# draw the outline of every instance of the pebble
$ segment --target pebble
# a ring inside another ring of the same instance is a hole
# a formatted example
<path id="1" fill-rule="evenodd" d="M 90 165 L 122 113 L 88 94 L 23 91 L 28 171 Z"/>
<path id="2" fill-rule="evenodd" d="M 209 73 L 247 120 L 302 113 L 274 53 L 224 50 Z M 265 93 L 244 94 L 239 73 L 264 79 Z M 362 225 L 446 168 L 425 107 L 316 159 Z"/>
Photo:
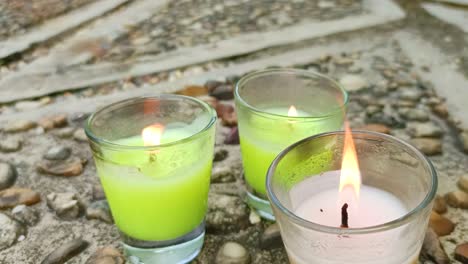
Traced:
<path id="1" fill-rule="evenodd" d="M 219 118 L 220 116 L 223 125 L 227 126 L 232 127 L 237 125 L 237 115 L 233 106 L 229 104 L 222 103 L 218 103 L 216 107 L 216 111 Z"/>
<path id="2" fill-rule="evenodd" d="M 104 191 L 101 185 L 97 184 L 99 185 L 93 185 L 92 194 L 94 200 L 101 200 L 106 199 Z"/>
<path id="3" fill-rule="evenodd" d="M 251 210 L 249 216 L 249 221 L 250 223 L 255 225 L 256 224 L 260 223 L 261 222 L 261 218 L 258 213 L 257 214 L 255 210 Z"/>
<path id="4" fill-rule="evenodd" d="M 459 261 L 464 264 L 468 263 L 468 242 L 465 242 L 465 243 L 458 245 L 457 246 L 455 249 L 455 259 Z"/>
<path id="5" fill-rule="evenodd" d="M 367 124 L 363 126 L 362 126 L 356 129 L 359 130 L 364 130 L 377 132 L 386 134 L 390 134 L 391 129 L 387 126 L 383 124 Z"/>
<path id="6" fill-rule="evenodd" d="M 445 118 L 447 118 L 449 114 L 447 107 L 445 104 L 438 104 L 434 106 L 433 105 L 432 109 L 434 113 L 440 117 Z"/>
<path id="7" fill-rule="evenodd" d="M 110 246 L 106 246 L 106 247 L 99 248 L 85 263 L 86 264 L 123 264 L 125 263 L 125 259 L 121 253 L 115 248 Z"/>
<path id="8" fill-rule="evenodd" d="M 22 141 L 18 139 L 10 138 L 6 138 L 0 142 L 0 151 L 3 152 L 15 152 L 21 149 L 22 143 Z"/>
<path id="9" fill-rule="evenodd" d="M 75 193 L 65 192 L 67 193 L 51 193 L 47 195 L 47 204 L 51 209 L 55 211 L 56 215 L 61 218 L 68 220 L 76 218 L 80 215 L 81 207 L 79 199 Z"/>
<path id="10" fill-rule="evenodd" d="M 40 101 L 20 101 L 16 103 L 15 104 L 15 108 L 18 110 L 22 111 L 26 110 L 30 110 L 38 108 L 43 105 Z"/>
<path id="11" fill-rule="evenodd" d="M 429 114 L 425 111 L 421 109 L 401 109 L 397 112 L 404 118 L 411 121 L 415 121 L 424 122 L 429 120 Z"/>
<path id="12" fill-rule="evenodd" d="M 41 118 L 38 122 L 39 126 L 41 126 L 45 130 L 49 130 L 55 128 L 62 128 L 66 126 L 67 126 L 68 122 L 67 117 L 65 114 L 61 114 L 57 115 L 48 117 Z"/>
<path id="13" fill-rule="evenodd" d="M 14 244 L 19 236 L 24 233 L 24 228 L 16 221 L 6 215 L 0 212 L 0 250 L 4 249 Z"/>
<path id="14" fill-rule="evenodd" d="M 265 229 L 260 238 L 260 247 L 263 249 L 271 249 L 281 247 L 283 244 L 280 232 L 280 230 L 279 226 L 276 222 Z"/>
<path id="15" fill-rule="evenodd" d="M 224 149 L 218 149 L 220 150 L 216 150 L 214 156 L 213 160 L 214 162 L 218 162 L 222 161 L 226 159 L 228 155 L 228 151 Z"/>
<path id="16" fill-rule="evenodd" d="M 226 136 L 224 142 L 224 144 L 231 145 L 237 145 L 241 142 L 240 141 L 238 130 L 238 127 L 233 127 Z"/>
<path id="17" fill-rule="evenodd" d="M 468 209 L 468 193 L 465 192 L 460 190 L 456 190 L 448 193 L 444 196 L 448 204 L 453 207 L 456 208 Z"/>
<path id="18" fill-rule="evenodd" d="M 222 245 L 217 254 L 215 262 L 217 264 L 246 264 L 250 263 L 250 256 L 248 252 L 243 246 L 238 243 L 234 242 L 227 242 L 223 245 Z"/>
<path id="19" fill-rule="evenodd" d="M 212 91 L 217 87 L 224 84 L 224 83 L 219 81 L 213 80 L 208 80 L 204 85 L 208 90 L 210 92 Z"/>
<path id="20" fill-rule="evenodd" d="M 439 195 L 438 194 L 435 198 L 433 206 L 433 210 L 437 213 L 439 214 L 443 214 L 447 212 L 447 206 L 444 198 Z"/>
<path id="21" fill-rule="evenodd" d="M 461 176 L 457 183 L 459 188 L 464 191 L 468 193 L 468 174 Z"/>
<path id="22" fill-rule="evenodd" d="M 87 160 L 75 157 L 71 157 L 71 158 L 65 161 L 55 160 L 54 161 L 50 160 L 46 160 L 40 161 L 37 165 L 37 170 L 42 173 L 59 176 L 77 176 L 81 174 L 83 170 Z"/>
<path id="23" fill-rule="evenodd" d="M 37 126 L 38 125 L 34 122 L 27 120 L 17 120 L 9 122 L 3 127 L 3 131 L 13 133 L 17 132 L 21 132 L 26 131 L 33 128 Z"/>
<path id="24" fill-rule="evenodd" d="M 2 162 L 0 162 L 0 190 L 3 190 L 12 186 L 15 182 L 17 178 L 17 172 L 14 166 L 8 163 Z"/>
<path id="25" fill-rule="evenodd" d="M 34 226 L 39 220 L 39 216 L 38 212 L 34 209 L 30 207 L 28 207 L 24 205 L 19 205 L 15 207 L 14 207 L 11 212 L 13 218 L 19 222 L 29 226 Z"/>
<path id="26" fill-rule="evenodd" d="M 52 160 L 64 160 L 70 157 L 71 153 L 71 148 L 58 145 L 60 146 L 55 146 L 49 149 L 45 155 L 44 156 L 45 159 Z"/>
<path id="27" fill-rule="evenodd" d="M 429 122 L 425 123 L 412 123 L 408 125 L 408 128 L 411 135 L 415 137 L 439 137 L 443 135 L 443 130 L 438 126 L 433 123 Z"/>
<path id="28" fill-rule="evenodd" d="M 97 219 L 103 221 L 107 223 L 111 223 L 114 221 L 113 220 L 110 209 L 109 208 L 108 202 L 105 200 L 101 200 L 93 202 L 87 207 L 86 211 L 86 215 L 87 219 Z"/>
<path id="29" fill-rule="evenodd" d="M 464 152 L 467 153 L 468 153 L 468 130 L 466 131 L 461 132 L 459 137 L 462 143 Z"/>
<path id="30" fill-rule="evenodd" d="M 228 166 L 214 166 L 212 170 L 211 181 L 213 183 L 222 183 L 233 182 L 235 181 L 235 177 L 233 172 L 231 168 Z"/>
<path id="31" fill-rule="evenodd" d="M 195 97 L 208 94 L 208 88 L 204 86 L 193 85 L 189 85 L 189 86 L 184 87 L 184 89 L 177 91 L 176 94 L 190 96 Z"/>
<path id="32" fill-rule="evenodd" d="M 419 101 L 420 97 L 421 99 L 422 94 L 420 91 L 413 89 L 406 89 L 402 91 L 399 97 L 400 99 L 414 101 Z"/>
<path id="33" fill-rule="evenodd" d="M 68 260 L 82 252 L 88 245 L 88 242 L 80 238 L 78 238 L 70 241 L 51 251 L 41 263 L 42 264 L 65 264 Z"/>
<path id="34" fill-rule="evenodd" d="M 442 143 L 440 139 L 432 138 L 413 138 L 411 141 L 412 145 L 413 145 L 422 152 L 427 155 L 436 155 L 442 153 Z"/>
<path id="35" fill-rule="evenodd" d="M 429 227 L 431 227 L 435 232 L 438 236 L 442 236 L 449 235 L 454 230 L 455 226 L 455 224 L 449 219 L 436 213 L 437 212 L 432 211 L 431 214 L 429 222 Z"/>
<path id="36" fill-rule="evenodd" d="M 233 87 L 231 84 L 223 84 L 216 87 L 210 91 L 210 96 L 211 96 L 219 100 L 231 100 L 234 98 Z"/>
<path id="37" fill-rule="evenodd" d="M 41 201 L 40 194 L 30 189 L 24 188 L 13 187 L 11 188 L 0 191 L 0 209 L 11 208 L 21 204 L 32 205 L 37 203 Z"/>
<path id="38" fill-rule="evenodd" d="M 421 252 L 421 258 L 431 262 L 435 261 L 438 264 L 450 264 L 450 260 L 445 251 L 436 233 L 431 228 L 427 228 Z M 420 262 L 423 263 L 428 263 L 426 262 Z"/>
<path id="39" fill-rule="evenodd" d="M 345 90 L 352 92 L 354 91 L 358 91 L 367 87 L 368 87 L 368 83 L 366 79 L 365 79 L 359 75 L 346 74 L 339 81 L 341 85 L 345 88 Z"/>
<path id="40" fill-rule="evenodd" d="M 239 230 L 244 227 L 248 226 L 248 210 L 246 204 L 239 197 L 210 193 L 208 200 L 208 210 L 206 218 L 207 229 L 211 231 L 230 231 Z"/>
<path id="41" fill-rule="evenodd" d="M 72 137 L 75 131 L 75 128 L 71 127 L 65 127 L 53 131 L 52 133 L 56 136 L 60 138 L 68 138 Z"/>
<path id="42" fill-rule="evenodd" d="M 83 128 L 81 128 L 77 129 L 73 134 L 73 137 L 76 141 L 81 142 L 87 142 L 88 140 L 85 132 Z"/>
<path id="43" fill-rule="evenodd" d="M 372 115 L 378 113 L 382 111 L 382 107 L 380 106 L 374 105 L 370 105 L 366 107 L 366 114 L 368 115 Z"/>

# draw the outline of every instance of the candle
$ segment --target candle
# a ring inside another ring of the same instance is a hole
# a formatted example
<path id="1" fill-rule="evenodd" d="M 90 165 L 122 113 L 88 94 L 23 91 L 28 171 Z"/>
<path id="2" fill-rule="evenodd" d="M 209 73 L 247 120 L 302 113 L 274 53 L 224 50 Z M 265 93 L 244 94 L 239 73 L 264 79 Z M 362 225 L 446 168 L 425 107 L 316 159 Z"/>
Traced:
<path id="1" fill-rule="evenodd" d="M 417 263 L 437 186 L 437 177 L 430 162 L 416 149 L 397 139 L 387 135 L 371 132 L 356 132 L 352 134 L 348 130 L 344 132 L 332 132 L 310 137 L 294 144 L 279 154 L 270 167 L 267 178 L 268 195 L 281 231 L 282 236 L 291 264 L 336 264 L 340 263 L 371 264 L 408 264 Z"/>
<path id="2" fill-rule="evenodd" d="M 194 146 L 187 146 L 181 151 L 166 149 L 153 153 L 136 151 L 105 152 L 102 158 L 112 160 L 111 164 L 104 162 L 96 161 L 97 170 L 111 208 L 115 222 L 122 232 L 131 237 L 143 240 L 169 240 L 189 232 L 198 226 L 203 220 L 206 212 L 208 191 L 212 161 L 208 148 L 204 160 L 198 160 L 198 149 Z M 167 129 L 162 133 L 160 143 L 169 143 L 188 136 L 189 133 L 179 129 Z M 145 146 L 151 138 L 144 141 L 142 136 L 136 136 L 116 141 L 115 143 L 128 146 Z M 158 138 L 159 134 L 153 134 L 153 137 Z M 190 171 L 184 168 L 191 166 Z"/>
<path id="3" fill-rule="evenodd" d="M 267 193 L 265 185 L 266 175 L 268 168 L 278 153 L 291 144 L 312 135 L 341 128 L 347 101 L 347 94 L 336 82 L 324 76 L 311 72 L 293 69 L 271 69 L 252 73 L 243 77 L 237 84 L 235 92 L 236 112 L 237 112 L 241 152 L 247 191 L 246 199 L 250 207 L 255 210 L 264 218 L 274 220 L 274 216 L 267 198 Z"/>

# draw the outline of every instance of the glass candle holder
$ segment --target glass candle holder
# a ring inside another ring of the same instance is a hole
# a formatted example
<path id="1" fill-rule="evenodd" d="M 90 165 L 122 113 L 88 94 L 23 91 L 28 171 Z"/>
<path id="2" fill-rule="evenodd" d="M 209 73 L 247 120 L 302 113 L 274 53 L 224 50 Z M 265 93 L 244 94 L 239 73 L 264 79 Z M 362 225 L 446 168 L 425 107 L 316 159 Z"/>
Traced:
<path id="1" fill-rule="evenodd" d="M 131 263 L 185 263 L 196 257 L 202 247 L 205 229 L 204 220 L 207 209 L 207 202 L 213 156 L 216 114 L 210 106 L 199 100 L 189 97 L 174 95 L 151 96 L 125 100 L 108 106 L 91 115 L 87 122 L 86 131 L 94 157 L 96 168 L 114 219 L 123 240 L 125 251 Z"/>
<path id="2" fill-rule="evenodd" d="M 251 208 L 255 209 L 262 217 L 272 220 L 274 219 L 266 194 L 265 180 L 268 167 L 279 152 L 291 144 L 299 140 L 312 135 L 333 130 L 338 130 L 342 127 L 348 98 L 347 94 L 336 82 L 325 76 L 307 71 L 294 69 L 271 69 L 255 72 L 245 76 L 238 83 L 235 90 L 235 98 L 244 173 L 247 186 L 247 201 Z"/>
<path id="3" fill-rule="evenodd" d="M 339 197 L 340 172 L 342 168 L 344 132 L 335 132 L 325 133 L 307 138 L 292 145 L 279 154 L 270 167 L 267 178 L 268 195 L 281 231 L 282 238 L 291 262 L 297 264 L 333 264 L 338 263 L 381 264 L 401 264 L 418 263 L 418 257 L 423 241 L 437 187 L 437 175 L 429 160 L 415 148 L 394 137 L 378 133 L 357 131 L 352 134 L 357 154 L 362 182 L 357 213 L 349 215 L 349 225 L 347 229 L 342 226 L 344 204 L 342 208 Z"/>

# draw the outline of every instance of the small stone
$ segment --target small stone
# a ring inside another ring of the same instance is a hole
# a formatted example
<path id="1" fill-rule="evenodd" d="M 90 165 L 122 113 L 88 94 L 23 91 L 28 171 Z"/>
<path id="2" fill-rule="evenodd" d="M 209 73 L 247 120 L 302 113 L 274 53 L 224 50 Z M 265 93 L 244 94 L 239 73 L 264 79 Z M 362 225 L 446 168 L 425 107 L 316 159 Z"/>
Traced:
<path id="1" fill-rule="evenodd" d="M 52 160 L 64 160 L 71 156 L 71 148 L 63 146 L 53 146 L 55 147 L 50 148 L 44 156 L 45 159 Z"/>
<path id="2" fill-rule="evenodd" d="M 37 164 L 37 170 L 42 173 L 59 176 L 77 176 L 81 174 L 86 163 L 86 160 L 75 157 L 73 157 L 65 161 L 55 160 L 54 161 L 50 160 L 43 160 Z"/>
<path id="3" fill-rule="evenodd" d="M 459 137 L 462 143 L 464 152 L 467 153 L 468 153 L 468 130 L 466 131 L 464 131 L 460 133 Z"/>
<path id="4" fill-rule="evenodd" d="M 8 163 L 2 162 L 0 162 L 0 190 L 3 190 L 10 187 L 15 183 L 17 176 L 17 172 L 14 166 Z"/>
<path id="5" fill-rule="evenodd" d="M 455 259 L 465 264 L 468 263 L 468 242 L 465 242 L 465 243 L 458 245 L 457 246 L 455 249 Z"/>
<path id="6" fill-rule="evenodd" d="M 19 205 L 15 207 L 11 210 L 12 216 L 17 221 L 29 226 L 34 226 L 39 220 L 39 215 L 35 209 L 28 207 L 24 205 Z"/>
<path id="7" fill-rule="evenodd" d="M 455 224 L 449 219 L 436 213 L 437 212 L 432 211 L 431 214 L 429 222 L 429 227 L 431 227 L 435 232 L 438 236 L 442 236 L 449 235 L 454 230 L 455 226 Z"/>
<path id="8" fill-rule="evenodd" d="M 226 136 L 224 142 L 225 144 L 230 145 L 238 145 L 240 142 L 239 134 L 238 131 L 238 127 L 233 127 Z"/>
<path id="9" fill-rule="evenodd" d="M 30 205 L 37 204 L 41 199 L 39 193 L 36 192 L 30 189 L 13 187 L 11 188 L 0 191 L 0 209 L 11 208 L 21 204 Z"/>
<path id="10" fill-rule="evenodd" d="M 21 149 L 22 143 L 22 141 L 18 139 L 10 138 L 6 138 L 0 142 L 0 151 L 3 152 L 15 152 Z"/>
<path id="11" fill-rule="evenodd" d="M 87 242 L 80 238 L 76 239 L 74 239 L 51 251 L 41 263 L 42 264 L 63 264 L 67 262 L 68 260 L 82 252 L 88 245 L 88 242 Z"/>
<path id="12" fill-rule="evenodd" d="M 4 249 L 14 244 L 19 236 L 24 233 L 24 228 L 16 221 L 12 219 L 6 215 L 2 213 L 0 213 L 0 250 Z"/>
<path id="13" fill-rule="evenodd" d="M 445 104 L 438 104 L 434 106 L 433 107 L 432 109 L 434 113 L 440 117 L 445 118 L 447 118 L 449 114 L 447 107 Z"/>
<path id="14" fill-rule="evenodd" d="M 366 114 L 370 116 L 374 114 L 378 113 L 382 111 L 382 107 L 380 106 L 372 105 L 370 105 L 366 107 Z"/>
<path id="15" fill-rule="evenodd" d="M 226 242 L 219 250 L 216 257 L 215 263 L 218 264 L 246 264 L 250 263 L 250 256 L 247 250 L 241 245 L 235 242 Z"/>
<path id="16" fill-rule="evenodd" d="M 274 223 L 264 230 L 264 231 L 260 238 L 260 247 L 263 249 L 271 249 L 281 247 L 283 244 L 281 236 L 279 227 L 277 223 Z"/>
<path id="17" fill-rule="evenodd" d="M 55 128 L 60 128 L 65 127 L 68 123 L 67 116 L 64 114 L 59 114 L 61 115 L 57 115 L 43 118 L 38 121 L 39 126 L 41 126 L 45 130 L 49 130 Z"/>
<path id="18" fill-rule="evenodd" d="M 438 194 L 435 198 L 433 206 L 433 210 L 439 214 L 445 214 L 443 213 L 447 212 L 447 206 L 444 198 L 439 195 Z"/>
<path id="19" fill-rule="evenodd" d="M 427 123 L 412 123 L 408 125 L 408 127 L 410 134 L 414 137 L 440 137 L 443 135 L 443 131 L 440 127 L 435 125 L 434 123 L 429 122 Z"/>
<path id="20" fill-rule="evenodd" d="M 348 75 L 343 76 L 339 81 L 342 86 L 348 91 L 358 91 L 360 90 L 368 87 L 368 82 L 362 77 L 358 75 L 346 74 Z"/>
<path id="21" fill-rule="evenodd" d="M 467 193 L 463 191 L 457 190 L 446 194 L 445 197 L 446 200 L 449 205 L 455 208 L 459 208 L 468 209 L 468 193 Z"/>
<path id="22" fill-rule="evenodd" d="M 208 80 L 204 85 L 208 90 L 209 91 L 211 92 L 212 91 L 217 87 L 224 84 L 224 83 L 219 81 L 213 80 Z"/>
<path id="23" fill-rule="evenodd" d="M 81 209 L 81 205 L 79 200 L 76 194 L 67 192 L 69 193 L 50 193 L 47 197 L 47 204 L 50 208 L 54 210 L 57 216 L 63 219 L 69 220 L 77 218 L 80 214 Z"/>
<path id="24" fill-rule="evenodd" d="M 358 74 L 362 72 L 364 70 L 360 67 L 355 65 L 353 65 L 349 67 L 347 71 L 349 73 L 354 74 Z"/>
<path id="25" fill-rule="evenodd" d="M 402 117 L 406 119 L 411 121 L 415 121 L 424 122 L 429 120 L 429 114 L 425 111 L 421 109 L 407 109 L 403 110 L 400 110 L 399 113 Z"/>
<path id="26" fill-rule="evenodd" d="M 113 220 L 110 209 L 109 208 L 108 202 L 105 200 L 99 200 L 101 201 L 96 201 L 91 203 L 87 208 L 86 211 L 86 215 L 87 219 L 97 219 L 108 223 L 112 223 L 114 221 Z"/>
<path id="27" fill-rule="evenodd" d="M 383 124 L 367 124 L 363 126 L 362 126 L 356 129 L 359 130 L 364 130 L 377 132 L 386 134 L 390 134 L 390 130 L 391 131 L 389 127 Z"/>
<path id="28" fill-rule="evenodd" d="M 235 177 L 233 172 L 231 168 L 226 166 L 214 166 L 212 170 L 211 182 L 216 183 L 220 183 L 233 182 L 235 181 Z"/>
<path id="29" fill-rule="evenodd" d="M 427 155 L 436 155 L 442 153 L 442 143 L 440 139 L 428 138 L 415 138 L 411 140 L 412 145 L 413 145 L 422 152 Z"/>
<path id="30" fill-rule="evenodd" d="M 27 120 L 17 120 L 9 122 L 3 127 L 3 129 L 6 132 L 12 133 L 26 131 L 32 128 L 36 127 L 37 124 L 31 121 Z"/>
<path id="31" fill-rule="evenodd" d="M 403 90 L 399 97 L 400 97 L 400 99 L 412 101 L 419 101 L 420 97 L 421 99 L 422 94 L 420 91 L 413 89 L 407 89 Z"/>
<path id="32" fill-rule="evenodd" d="M 237 125 L 237 115 L 233 106 L 229 104 L 222 103 L 218 103 L 216 107 L 216 111 L 219 118 L 220 116 L 223 125 L 231 127 Z"/>
<path id="33" fill-rule="evenodd" d="M 461 176 L 460 179 L 459 178 L 457 185 L 458 183 L 459 188 L 468 193 L 468 174 Z"/>
<path id="34" fill-rule="evenodd" d="M 233 86 L 229 84 L 224 84 L 217 86 L 217 87 L 210 91 L 210 96 L 217 98 L 219 100 L 232 100 L 234 97 L 233 90 Z"/>
<path id="35" fill-rule="evenodd" d="M 204 86 L 190 85 L 185 87 L 184 88 L 184 89 L 177 91 L 176 94 L 190 96 L 195 97 L 208 94 L 208 88 Z"/>
<path id="36" fill-rule="evenodd" d="M 208 210 L 206 218 L 207 229 L 210 231 L 230 231 L 239 230 L 244 227 L 248 226 L 248 212 L 246 204 L 238 197 L 211 193 L 210 192 L 208 200 Z"/>
<path id="37" fill-rule="evenodd" d="M 251 210 L 249 216 L 249 222 L 252 224 L 257 224 L 261 222 L 261 218 L 258 213 L 257 214 L 255 210 Z"/>
<path id="38" fill-rule="evenodd" d="M 106 247 L 99 248 L 86 262 L 85 264 L 123 264 L 125 263 L 125 259 L 121 253 L 115 248 L 110 246 L 106 246 Z"/>
<path id="39" fill-rule="evenodd" d="M 43 104 L 39 101 L 20 101 L 16 103 L 15 104 L 15 108 L 18 110 L 22 111 L 27 110 L 31 110 L 39 108 Z"/>
<path id="40" fill-rule="evenodd" d="M 434 260 L 436 264 L 450 264 L 450 260 L 438 238 L 437 234 L 429 227 L 426 232 L 421 252 L 421 258 L 431 262 L 431 264 Z M 420 263 L 428 263 L 423 261 Z"/>
<path id="41" fill-rule="evenodd" d="M 76 130 L 73 135 L 74 139 L 80 142 L 87 142 L 88 140 L 85 132 L 84 129 L 80 128 Z"/>
<path id="42" fill-rule="evenodd" d="M 64 128 L 63 128 L 56 130 L 53 131 L 53 134 L 60 138 L 69 138 L 73 136 L 75 132 L 75 128 L 71 127 L 66 127 Z"/>
<path id="43" fill-rule="evenodd" d="M 228 155 L 228 151 L 224 149 L 220 149 L 216 151 L 215 152 L 214 156 L 213 161 L 216 162 L 222 161 L 226 159 Z"/>

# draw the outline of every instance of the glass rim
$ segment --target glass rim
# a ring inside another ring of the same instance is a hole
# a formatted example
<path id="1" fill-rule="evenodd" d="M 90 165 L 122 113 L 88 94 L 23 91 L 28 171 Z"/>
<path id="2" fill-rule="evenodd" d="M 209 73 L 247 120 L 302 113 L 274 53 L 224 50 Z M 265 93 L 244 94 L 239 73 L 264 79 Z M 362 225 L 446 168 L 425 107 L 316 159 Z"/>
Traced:
<path id="1" fill-rule="evenodd" d="M 208 103 L 193 97 L 183 95 L 165 94 L 141 96 L 118 101 L 100 108 L 91 114 L 88 118 L 85 125 L 85 132 L 87 136 L 91 141 L 103 146 L 110 148 L 114 148 L 132 150 L 146 150 L 150 151 L 191 141 L 201 136 L 204 132 L 208 130 L 216 123 L 217 115 L 215 111 Z M 144 101 L 146 99 L 180 99 L 189 100 L 201 106 L 211 117 L 204 128 L 186 137 L 173 141 L 153 146 L 133 146 L 115 143 L 115 142 L 97 136 L 92 132 L 92 128 L 91 122 L 105 110 L 111 107 L 120 106 L 124 106 L 132 102 Z"/>
<path id="2" fill-rule="evenodd" d="M 423 162 L 431 177 L 431 184 L 430 188 L 422 201 L 408 212 L 402 216 L 394 220 L 377 225 L 360 228 L 346 228 L 346 229 L 318 224 L 299 217 L 281 203 L 272 190 L 272 180 L 276 168 L 280 161 L 292 150 L 303 143 L 319 138 L 335 135 L 344 135 L 345 131 L 337 131 L 327 132 L 308 137 L 297 142 L 291 145 L 279 153 L 270 166 L 267 172 L 266 184 L 267 194 L 271 204 L 280 210 L 293 222 L 308 229 L 326 233 L 341 235 L 341 234 L 354 235 L 373 233 L 379 232 L 395 228 L 409 222 L 431 203 L 436 194 L 438 184 L 437 173 L 433 165 L 429 159 L 412 145 L 398 138 L 382 133 L 370 131 L 357 130 L 352 132 L 353 135 L 376 136 L 387 141 L 399 144 L 411 150 Z"/>
<path id="3" fill-rule="evenodd" d="M 291 68 L 273 68 L 271 69 L 265 69 L 252 72 L 244 76 L 236 83 L 234 93 L 235 99 L 242 105 L 247 107 L 255 113 L 260 115 L 287 119 L 290 120 L 299 120 L 318 119 L 322 119 L 334 116 L 338 112 L 343 112 L 347 105 L 349 101 L 349 95 L 347 91 L 343 88 L 341 84 L 329 77 L 323 74 L 312 71 L 305 70 L 301 69 Z M 323 79 L 332 84 L 336 88 L 340 91 L 343 96 L 343 100 L 342 104 L 337 107 L 332 109 L 323 115 L 307 116 L 290 116 L 267 112 L 256 107 L 248 103 L 244 100 L 240 94 L 240 90 L 242 86 L 249 81 L 260 76 L 272 74 L 273 73 L 282 73 L 291 74 Z"/>

